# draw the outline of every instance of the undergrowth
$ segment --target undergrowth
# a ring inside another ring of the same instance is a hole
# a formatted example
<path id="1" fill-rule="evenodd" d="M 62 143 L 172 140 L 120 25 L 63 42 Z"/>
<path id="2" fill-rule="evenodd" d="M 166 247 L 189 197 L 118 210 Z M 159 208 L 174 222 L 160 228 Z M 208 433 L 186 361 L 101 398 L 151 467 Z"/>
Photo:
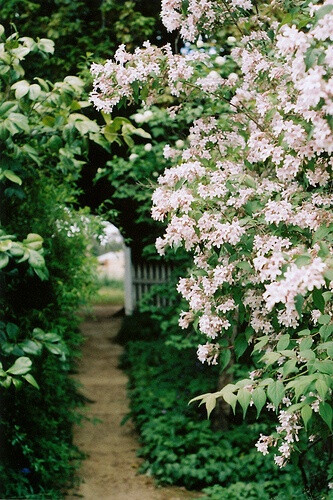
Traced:
<path id="1" fill-rule="evenodd" d="M 266 433 L 272 430 L 269 412 L 258 422 L 252 409 L 244 423 L 241 414 L 230 415 L 228 429 L 222 430 L 214 429 L 214 411 L 211 420 L 207 420 L 205 410 L 194 405 L 188 405 L 189 400 L 197 395 L 215 390 L 219 367 L 205 367 L 196 359 L 195 352 L 190 349 L 180 351 L 171 346 L 166 346 L 164 341 L 152 330 L 149 338 L 147 318 L 143 320 L 142 339 L 140 331 L 140 318 L 135 317 L 125 321 L 120 337 L 128 339 L 131 335 L 138 340 L 128 341 L 121 363 L 129 376 L 130 416 L 134 419 L 142 445 L 137 454 L 144 459 L 140 472 L 154 476 L 159 484 L 184 486 L 189 489 L 202 490 L 209 498 L 217 500 L 231 499 L 236 500 L 249 500 L 325 498 L 320 491 L 325 486 L 321 477 L 314 475 L 309 479 L 311 494 L 304 491 L 300 469 L 296 464 L 291 464 L 281 470 L 274 465 L 272 460 L 256 451 L 255 443 L 261 433 Z M 311 463 L 311 470 L 320 470 L 327 457 L 315 458 L 315 451 L 308 459 Z M 235 365 L 236 377 L 248 367 Z"/>

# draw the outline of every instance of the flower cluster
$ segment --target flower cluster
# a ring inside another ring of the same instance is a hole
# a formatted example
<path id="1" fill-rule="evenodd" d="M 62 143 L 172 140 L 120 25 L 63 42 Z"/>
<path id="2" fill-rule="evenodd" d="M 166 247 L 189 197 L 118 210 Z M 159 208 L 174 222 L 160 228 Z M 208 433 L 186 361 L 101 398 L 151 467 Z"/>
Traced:
<path id="1" fill-rule="evenodd" d="M 276 410 L 280 410 L 278 431 L 281 441 L 275 461 L 281 468 L 287 462 L 300 433 L 317 414 L 330 427 L 332 381 L 326 376 L 333 374 L 332 348 L 333 224 L 331 183 L 333 164 L 332 116 L 333 78 L 333 5 L 331 0 L 309 8 L 307 22 L 284 24 L 252 12 L 252 3 L 246 0 L 222 1 L 224 12 L 217 2 L 190 0 L 184 15 L 181 0 L 163 0 L 162 19 L 169 30 L 179 29 L 183 38 L 194 41 L 201 29 L 210 29 L 225 16 L 234 20 L 242 36 L 231 52 L 231 58 L 238 66 L 238 72 L 222 76 L 211 68 L 208 56 L 194 50 L 184 55 L 173 55 L 169 46 L 157 49 L 147 44 L 132 55 L 120 49 L 113 62 L 93 68 L 96 79 L 92 98 L 98 108 L 108 112 L 123 96 L 133 101 L 136 92 L 141 92 L 146 105 L 153 101 L 156 88 L 167 87 L 172 95 L 189 99 L 197 94 L 221 112 L 195 120 L 183 145 L 164 147 L 164 157 L 174 163 L 159 178 L 153 198 L 152 217 L 159 221 L 167 221 L 165 234 L 155 242 L 158 252 L 162 255 L 167 247 L 183 247 L 193 256 L 193 266 L 189 276 L 179 281 L 178 290 L 189 304 L 189 310 L 182 312 L 179 323 L 182 329 L 192 324 L 203 334 L 206 342 L 198 346 L 199 361 L 216 364 L 221 354 L 237 348 L 236 337 L 242 334 L 252 347 L 260 367 L 255 372 L 250 392 L 247 384 L 233 388 L 241 406 L 254 404 L 260 412 L 267 396 Z M 269 436 L 261 436 L 256 447 L 265 454 L 280 441 Z M 238 25 L 246 14 L 253 31 L 246 32 Z M 296 410 L 292 403 L 301 404 Z"/>

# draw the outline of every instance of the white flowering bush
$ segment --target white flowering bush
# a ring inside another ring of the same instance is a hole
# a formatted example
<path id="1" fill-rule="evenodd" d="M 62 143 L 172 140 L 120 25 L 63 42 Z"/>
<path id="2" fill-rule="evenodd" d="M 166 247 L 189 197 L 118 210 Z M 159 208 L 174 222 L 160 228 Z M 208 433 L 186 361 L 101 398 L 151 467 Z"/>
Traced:
<path id="1" fill-rule="evenodd" d="M 158 178 L 158 185 L 153 196 L 152 218 L 166 222 L 165 235 L 155 243 L 160 254 L 168 247 L 184 247 L 193 257 L 193 266 L 188 276 L 179 279 L 178 290 L 190 305 L 180 316 L 179 326 L 186 328 L 191 324 L 202 333 L 204 340 L 198 347 L 199 361 L 226 367 L 234 354 L 240 356 L 249 346 L 256 368 L 247 379 L 229 384 L 217 393 L 198 396 L 210 414 L 220 396 L 235 409 L 238 402 L 245 414 L 250 404 L 256 407 L 258 415 L 265 406 L 277 413 L 277 432 L 270 436 L 261 435 L 255 447 L 265 455 L 274 448 L 276 464 L 283 468 L 294 451 L 305 451 L 308 442 L 325 441 L 332 433 L 333 323 L 332 319 L 333 275 L 332 153 L 333 149 L 333 2 L 328 0 L 322 3 L 296 3 L 290 12 L 279 2 L 266 3 L 247 0 L 196 1 L 162 0 L 162 19 L 168 30 L 179 30 L 184 40 L 194 42 L 201 33 L 218 30 L 221 23 L 233 24 L 238 35 L 226 63 L 232 59 L 238 70 L 222 77 L 213 64 L 214 57 L 195 49 L 174 55 L 170 46 L 156 48 L 147 43 L 133 54 L 127 53 L 123 45 L 105 65 L 93 65 L 95 80 L 91 99 L 98 108 L 106 112 L 125 100 L 136 103 L 141 99 L 148 106 L 157 101 L 159 94 L 165 87 L 180 103 L 169 112 L 176 113 L 183 99 L 200 98 L 225 104 L 222 112 L 202 117 L 194 122 L 183 148 L 165 147 L 164 157 L 173 159 L 174 165 Z"/>

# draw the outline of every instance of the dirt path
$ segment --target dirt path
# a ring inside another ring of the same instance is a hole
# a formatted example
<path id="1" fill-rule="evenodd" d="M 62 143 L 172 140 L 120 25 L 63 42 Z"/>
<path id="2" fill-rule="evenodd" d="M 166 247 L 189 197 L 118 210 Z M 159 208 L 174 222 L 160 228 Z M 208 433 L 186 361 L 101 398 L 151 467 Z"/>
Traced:
<path id="1" fill-rule="evenodd" d="M 131 422 L 127 422 L 124 426 L 120 426 L 121 421 L 128 411 L 128 403 L 126 395 L 127 376 L 118 367 L 118 359 L 122 351 L 122 347 L 112 341 L 120 328 L 121 318 L 111 316 L 117 311 L 117 307 L 107 306 L 94 307 L 95 319 L 88 319 L 82 325 L 82 331 L 86 339 L 83 349 L 83 354 L 79 369 L 79 380 L 84 385 L 83 393 L 93 402 L 88 409 L 88 415 L 98 418 L 103 422 L 96 425 L 89 422 L 75 429 L 75 443 L 90 456 L 82 463 L 81 476 L 85 479 L 78 490 L 67 496 L 67 500 L 83 497 L 88 500 L 178 500 L 198 498 L 198 494 L 191 493 L 181 488 L 157 488 L 151 478 L 136 474 L 141 461 L 135 454 L 138 444 L 137 437 Z"/>

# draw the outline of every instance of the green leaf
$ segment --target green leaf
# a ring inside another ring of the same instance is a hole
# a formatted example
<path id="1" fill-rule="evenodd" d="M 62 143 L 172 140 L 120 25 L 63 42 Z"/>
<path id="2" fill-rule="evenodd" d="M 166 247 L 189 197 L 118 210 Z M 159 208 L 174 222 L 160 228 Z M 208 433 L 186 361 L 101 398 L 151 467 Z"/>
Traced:
<path id="1" fill-rule="evenodd" d="M 205 393 L 205 394 L 197 396 L 191 399 L 188 404 L 192 404 L 191 403 L 196 401 L 203 400 L 203 398 L 209 395 L 210 394 L 212 393 Z"/>
<path id="2" fill-rule="evenodd" d="M 324 314 L 320 316 L 318 320 L 318 323 L 322 325 L 325 325 L 329 324 L 329 323 L 331 319 L 330 315 L 326 314 Z"/>
<path id="3" fill-rule="evenodd" d="M 299 337 L 300 336 L 310 335 L 311 333 L 312 332 L 308 329 L 305 329 L 299 332 L 298 333 Z"/>
<path id="4" fill-rule="evenodd" d="M 265 391 L 262 388 L 258 387 L 253 391 L 252 395 L 252 399 L 257 410 L 257 418 L 259 417 L 260 413 L 266 402 L 266 395 Z"/>
<path id="5" fill-rule="evenodd" d="M 298 400 L 301 395 L 303 395 L 317 377 L 317 375 L 312 374 L 314 375 L 308 375 L 300 376 L 294 380 L 291 381 L 287 384 L 286 389 L 294 388 L 296 401 Z"/>
<path id="6" fill-rule="evenodd" d="M 323 340 L 324 341 L 325 341 L 329 338 L 333 331 L 333 326 L 331 323 L 330 325 L 326 325 L 322 326 L 319 330 L 320 335 Z"/>
<path id="7" fill-rule="evenodd" d="M 42 38 L 38 41 L 37 45 L 40 50 L 47 53 L 53 54 L 54 52 L 54 41 L 49 39 L 43 38 Z M 68 78 L 67 76 L 66 78 Z"/>
<path id="8" fill-rule="evenodd" d="M 286 335 L 282 335 L 277 344 L 277 348 L 276 346 L 277 351 L 281 351 L 287 349 L 288 345 L 289 347 L 290 339 L 290 335 L 288 334 L 284 334 Z"/>
<path id="9" fill-rule="evenodd" d="M 45 262 L 44 258 L 40 253 L 36 251 L 31 249 L 29 252 L 29 264 L 34 268 L 42 268 L 45 266 Z"/>
<path id="10" fill-rule="evenodd" d="M 29 233 L 27 236 L 27 237 L 23 242 L 29 249 L 36 250 L 36 251 L 41 249 L 43 244 L 43 239 L 39 234 L 33 233 Z"/>
<path id="11" fill-rule="evenodd" d="M 140 137 L 148 139 L 151 139 L 151 134 L 147 132 L 142 128 L 136 128 L 131 132 L 134 134 Z"/>
<path id="12" fill-rule="evenodd" d="M 295 298 L 295 305 L 296 311 L 298 312 L 300 319 L 302 316 L 302 309 L 304 301 L 304 297 L 300 294 L 298 294 Z"/>
<path id="13" fill-rule="evenodd" d="M 318 251 L 318 256 L 322 258 L 328 257 L 326 256 L 329 255 L 330 251 L 329 246 L 324 242 L 322 241 L 319 243 L 320 249 L 319 253 Z"/>
<path id="14" fill-rule="evenodd" d="M 26 80 L 23 80 L 16 82 L 12 85 L 11 89 L 15 90 L 15 95 L 16 99 L 20 99 L 26 95 L 29 91 L 30 84 Z"/>
<path id="15" fill-rule="evenodd" d="M 298 256 L 295 260 L 295 263 L 297 266 L 299 268 L 309 264 L 311 261 L 311 256 L 306 254 Z"/>
<path id="16" fill-rule="evenodd" d="M 300 352 L 300 356 L 308 361 L 310 360 L 314 360 L 316 356 L 314 351 L 310 349 L 306 349 L 301 351 Z"/>
<path id="17" fill-rule="evenodd" d="M 321 7 L 317 10 L 315 12 L 315 18 L 317 22 L 321 19 L 328 14 L 332 12 L 333 8 L 333 6 L 332 4 L 328 4 Z"/>
<path id="18" fill-rule="evenodd" d="M 321 402 L 319 405 L 319 413 L 320 415 L 331 431 L 332 431 L 332 424 L 333 412 L 332 408 L 329 404 L 325 402 Z"/>
<path id="19" fill-rule="evenodd" d="M 231 358 L 231 353 L 230 349 L 223 349 L 221 352 L 219 359 L 220 370 L 223 371 L 227 366 Z"/>
<path id="20" fill-rule="evenodd" d="M 234 344 L 234 349 L 236 356 L 237 360 L 243 355 L 246 350 L 248 346 L 248 343 L 244 334 L 238 334 L 236 337 Z"/>
<path id="21" fill-rule="evenodd" d="M 45 342 L 44 345 L 47 350 L 53 354 L 58 355 L 66 354 L 65 353 L 64 348 L 61 346 L 53 344 L 54 343 Z"/>
<path id="22" fill-rule="evenodd" d="M 74 123 L 75 128 L 83 135 L 85 135 L 90 132 L 93 133 L 98 133 L 99 131 L 99 127 L 96 122 L 95 122 L 91 120 L 76 120 Z"/>
<path id="23" fill-rule="evenodd" d="M 268 343 L 269 337 L 270 336 L 265 336 L 260 339 L 262 340 L 258 340 L 260 341 L 256 343 L 253 349 L 253 353 L 260 350 Z"/>
<path id="24" fill-rule="evenodd" d="M 266 352 L 262 358 L 261 357 L 261 361 L 265 362 L 265 364 L 269 366 L 275 363 L 280 359 L 281 355 L 281 354 L 276 352 L 270 351 L 272 352 Z"/>
<path id="25" fill-rule="evenodd" d="M 134 147 L 135 144 L 133 140 L 130 135 L 123 134 L 123 136 L 122 136 L 124 141 L 130 148 Z"/>
<path id="26" fill-rule="evenodd" d="M 324 272 L 324 277 L 330 281 L 333 281 L 333 269 L 330 269 Z"/>
<path id="27" fill-rule="evenodd" d="M 41 343 L 32 340 L 28 340 L 28 339 L 19 344 L 19 346 L 25 353 L 29 354 L 38 355 L 41 353 L 42 347 Z"/>
<path id="28" fill-rule="evenodd" d="M 238 392 L 237 397 L 237 399 L 241 406 L 243 410 L 243 418 L 245 418 L 246 412 L 252 397 L 250 392 L 246 389 L 245 388 L 241 388 Z"/>
<path id="29" fill-rule="evenodd" d="M 321 373 L 327 374 L 329 375 L 333 375 L 333 361 L 329 360 L 325 360 L 321 361 L 322 360 L 316 360 L 315 365 L 314 363 L 314 368 L 320 372 Z"/>
<path id="30" fill-rule="evenodd" d="M 11 249 L 13 243 L 12 240 L 7 239 L 5 240 L 0 241 L 0 251 L 3 252 L 4 252 Z"/>
<path id="31" fill-rule="evenodd" d="M 315 384 L 315 386 L 316 390 L 321 398 L 321 399 L 325 400 L 326 395 L 329 388 L 323 379 L 318 379 Z"/>
<path id="32" fill-rule="evenodd" d="M 29 90 L 29 98 L 32 100 L 36 100 L 40 95 L 41 91 L 41 87 L 37 84 L 31 84 Z"/>
<path id="33" fill-rule="evenodd" d="M 275 407 L 277 409 L 284 395 L 285 389 L 283 383 L 279 380 L 277 380 L 268 385 L 267 392 L 267 394 L 269 398 Z"/>
<path id="34" fill-rule="evenodd" d="M 19 185 L 22 185 L 22 181 L 20 177 L 16 175 L 13 171 L 9 170 L 4 170 L 3 175 L 4 176 L 9 180 Z"/>
<path id="35" fill-rule="evenodd" d="M 6 328 L 6 332 L 9 339 L 14 340 L 18 337 L 19 332 L 19 328 L 16 324 L 12 323 L 7 323 Z"/>
<path id="36" fill-rule="evenodd" d="M 40 388 L 37 382 L 34 377 L 30 374 L 29 373 L 27 374 L 22 376 L 27 382 L 33 386 L 38 389 L 40 389 Z"/>
<path id="37" fill-rule="evenodd" d="M 310 349 L 313 343 L 313 341 L 312 337 L 308 337 L 303 339 L 302 339 L 299 345 L 299 350 L 302 351 Z"/>
<path id="38" fill-rule="evenodd" d="M 8 262 L 9 262 L 9 258 L 7 254 L 2 252 L 0 252 L 0 269 L 1 269 L 7 266 Z"/>
<path id="39" fill-rule="evenodd" d="M 13 375 L 21 375 L 25 374 L 30 371 L 32 363 L 30 359 L 26 357 L 19 357 L 15 362 L 7 371 L 7 373 L 9 373 Z"/>
<path id="40" fill-rule="evenodd" d="M 325 301 L 324 299 L 321 291 L 317 289 L 314 289 L 312 293 L 312 296 L 315 307 L 319 309 L 323 314 L 325 306 Z"/>
<path id="41" fill-rule="evenodd" d="M 226 385 L 221 391 L 221 394 L 223 398 L 232 408 L 234 413 L 235 413 L 235 410 L 237 401 L 237 397 L 233 392 L 233 391 L 235 388 L 235 386 L 231 384 Z"/>
<path id="42" fill-rule="evenodd" d="M 216 406 L 216 395 L 214 394 L 208 394 L 210 395 L 206 396 L 204 401 L 206 408 L 207 414 L 207 418 L 208 420 L 212 411 Z"/>
<path id="43" fill-rule="evenodd" d="M 304 424 L 305 430 L 307 430 L 307 426 L 309 421 L 310 420 L 312 415 L 312 411 L 313 411 L 309 404 L 305 404 L 301 409 L 301 414 Z"/>
<path id="44" fill-rule="evenodd" d="M 297 359 L 289 359 L 283 366 L 283 376 L 286 377 L 291 373 L 299 371 L 296 365 L 297 363 Z"/>
<path id="45" fill-rule="evenodd" d="M 320 241 L 324 239 L 333 229 L 333 225 L 332 224 L 328 226 L 324 225 L 319 227 L 315 232 L 313 238 L 313 243 L 319 242 Z"/>

